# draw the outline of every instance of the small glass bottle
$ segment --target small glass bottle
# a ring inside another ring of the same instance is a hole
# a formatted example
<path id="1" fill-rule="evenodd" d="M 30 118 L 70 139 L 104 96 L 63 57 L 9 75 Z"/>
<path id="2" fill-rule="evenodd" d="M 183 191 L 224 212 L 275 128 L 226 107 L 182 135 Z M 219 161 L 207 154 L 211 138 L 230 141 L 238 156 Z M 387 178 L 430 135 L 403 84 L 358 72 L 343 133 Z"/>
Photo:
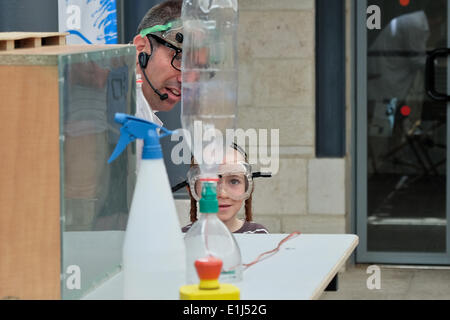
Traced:
<path id="1" fill-rule="evenodd" d="M 216 193 L 216 182 L 207 182 L 203 184 L 202 197 L 199 202 L 200 206 L 200 219 L 194 223 L 185 235 L 186 255 L 186 259 L 187 263 L 186 268 L 186 280 L 188 284 L 198 283 L 199 280 L 195 266 L 195 260 L 211 256 L 221 259 L 223 264 L 219 279 L 220 283 L 234 283 L 242 281 L 242 266 L 240 249 L 233 235 L 221 220 L 217 217 L 218 207 L 218 203 Z"/>

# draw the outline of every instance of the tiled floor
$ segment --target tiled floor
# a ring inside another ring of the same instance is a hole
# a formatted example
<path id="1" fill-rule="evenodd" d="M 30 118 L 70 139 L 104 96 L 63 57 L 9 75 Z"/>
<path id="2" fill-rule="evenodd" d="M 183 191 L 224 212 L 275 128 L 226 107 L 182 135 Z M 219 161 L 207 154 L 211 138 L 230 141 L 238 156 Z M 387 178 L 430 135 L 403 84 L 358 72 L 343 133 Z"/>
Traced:
<path id="1" fill-rule="evenodd" d="M 421 300 L 450 300 L 450 267 L 424 267 L 378 265 L 380 268 L 381 289 L 368 289 L 367 284 L 368 279 L 372 274 L 366 272 L 369 265 L 358 264 L 347 268 L 345 272 L 339 273 L 338 282 L 338 292 L 325 292 L 320 299 L 327 300 L 387 300 L 391 299 L 404 300 L 416 299 Z"/>

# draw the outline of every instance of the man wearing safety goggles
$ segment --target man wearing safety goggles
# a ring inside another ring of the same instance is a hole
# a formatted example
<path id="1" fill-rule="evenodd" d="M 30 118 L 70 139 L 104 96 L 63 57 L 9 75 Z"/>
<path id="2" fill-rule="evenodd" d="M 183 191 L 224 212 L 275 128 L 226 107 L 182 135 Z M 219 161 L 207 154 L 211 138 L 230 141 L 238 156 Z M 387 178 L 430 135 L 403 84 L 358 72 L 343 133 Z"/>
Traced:
<path id="1" fill-rule="evenodd" d="M 137 52 L 136 69 L 137 74 L 140 74 L 143 81 L 142 87 L 144 95 L 151 109 L 150 112 L 141 110 L 137 110 L 136 116 L 147 118 L 142 115 L 148 114 L 152 115 L 152 119 L 145 119 L 161 125 L 163 124 L 153 113 L 157 111 L 170 111 L 181 98 L 181 65 L 183 34 L 182 33 L 182 24 L 180 20 L 182 3 L 182 0 L 169 0 L 155 6 L 148 11 L 138 26 L 137 33 L 133 40 Z"/>

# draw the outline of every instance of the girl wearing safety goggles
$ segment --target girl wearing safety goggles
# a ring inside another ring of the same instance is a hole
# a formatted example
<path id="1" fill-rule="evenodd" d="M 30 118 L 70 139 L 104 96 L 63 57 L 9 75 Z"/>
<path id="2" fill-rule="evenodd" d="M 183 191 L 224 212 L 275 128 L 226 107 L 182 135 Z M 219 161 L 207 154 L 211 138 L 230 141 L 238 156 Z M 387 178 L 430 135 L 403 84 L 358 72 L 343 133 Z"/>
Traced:
<path id="1" fill-rule="evenodd" d="M 252 173 L 245 151 L 234 143 L 227 151 L 224 163 L 219 166 L 218 172 L 219 180 L 217 183 L 217 196 L 219 207 L 218 217 L 228 228 L 232 233 L 268 233 L 268 230 L 260 224 L 252 222 L 252 204 L 253 178 L 258 177 L 271 177 L 270 173 L 263 174 L 259 172 Z M 182 228 L 182 232 L 187 232 L 191 226 L 197 219 L 197 201 L 200 200 L 202 188 L 201 173 L 197 164 L 193 160 L 190 169 L 187 173 L 187 181 L 177 186 L 179 187 L 187 185 L 191 199 L 190 224 Z M 245 221 L 238 218 L 237 215 L 242 206 L 245 200 Z"/>

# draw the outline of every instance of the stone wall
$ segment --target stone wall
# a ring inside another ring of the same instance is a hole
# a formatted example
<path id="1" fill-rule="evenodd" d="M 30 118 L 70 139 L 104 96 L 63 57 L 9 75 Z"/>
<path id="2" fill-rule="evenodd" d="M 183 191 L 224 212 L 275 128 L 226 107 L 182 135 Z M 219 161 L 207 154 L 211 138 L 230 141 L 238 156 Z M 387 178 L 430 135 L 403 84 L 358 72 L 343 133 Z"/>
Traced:
<path id="1" fill-rule="evenodd" d="M 256 179 L 253 200 L 254 220 L 263 224 L 273 233 L 288 233 L 296 230 L 306 233 L 344 233 L 346 208 L 345 195 L 346 168 L 344 159 L 315 159 L 315 15 L 314 0 L 239 0 L 240 15 L 239 24 L 239 84 L 238 127 L 245 129 L 252 128 L 279 129 L 279 145 L 280 159 L 279 172 L 271 179 Z"/>

